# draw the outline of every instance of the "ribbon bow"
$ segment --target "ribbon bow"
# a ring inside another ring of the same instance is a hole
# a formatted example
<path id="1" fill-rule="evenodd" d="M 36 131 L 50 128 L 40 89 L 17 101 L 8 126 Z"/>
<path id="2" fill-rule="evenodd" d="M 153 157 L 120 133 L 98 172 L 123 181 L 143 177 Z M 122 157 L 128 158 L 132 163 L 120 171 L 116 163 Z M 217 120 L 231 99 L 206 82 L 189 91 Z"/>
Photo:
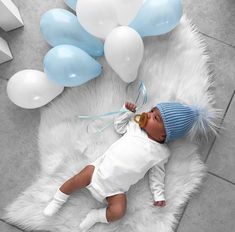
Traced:
<path id="1" fill-rule="evenodd" d="M 124 112 L 128 112 L 128 110 L 123 108 L 117 111 L 109 112 L 103 114 L 95 115 L 80 115 L 76 116 L 77 118 L 82 119 L 88 119 L 93 120 L 102 118 L 106 117 L 120 114 Z M 145 86 L 143 82 L 142 80 L 141 82 L 138 89 L 138 94 L 135 101 L 135 105 L 139 100 L 141 93 L 143 97 L 143 101 L 140 106 L 135 109 L 137 110 L 143 107 L 143 105 L 147 103 L 147 91 Z M 104 126 L 100 129 L 95 129 L 97 130 L 96 133 L 100 133 L 101 132 L 108 127 L 113 124 L 113 120 L 112 120 L 109 122 Z"/>

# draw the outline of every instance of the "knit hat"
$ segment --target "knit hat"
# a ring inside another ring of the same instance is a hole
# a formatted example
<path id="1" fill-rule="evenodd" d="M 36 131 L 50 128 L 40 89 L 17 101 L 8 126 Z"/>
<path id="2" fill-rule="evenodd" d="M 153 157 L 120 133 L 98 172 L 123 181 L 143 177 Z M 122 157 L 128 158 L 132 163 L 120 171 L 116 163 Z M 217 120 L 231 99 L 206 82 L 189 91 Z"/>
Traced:
<path id="1" fill-rule="evenodd" d="M 215 117 L 214 113 L 217 112 L 212 110 L 210 113 L 208 110 L 203 110 L 198 107 L 191 106 L 175 102 L 164 102 L 156 105 L 159 110 L 163 120 L 166 132 L 166 137 L 165 141 L 166 143 L 184 136 L 188 133 L 192 132 L 194 130 L 192 134 L 195 134 L 197 129 L 205 134 L 208 132 L 208 129 L 212 129 L 216 134 L 216 125 L 212 122 Z"/>

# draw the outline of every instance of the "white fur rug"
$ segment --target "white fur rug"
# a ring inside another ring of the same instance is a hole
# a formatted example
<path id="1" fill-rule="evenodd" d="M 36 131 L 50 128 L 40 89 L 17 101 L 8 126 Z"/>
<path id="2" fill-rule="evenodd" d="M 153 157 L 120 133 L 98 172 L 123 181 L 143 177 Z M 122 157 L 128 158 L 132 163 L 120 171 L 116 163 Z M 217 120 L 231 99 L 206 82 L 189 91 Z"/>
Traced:
<path id="1" fill-rule="evenodd" d="M 88 163 L 101 155 L 105 149 L 119 137 L 110 126 L 98 136 L 89 138 L 87 131 L 87 125 L 91 121 L 83 120 L 75 120 L 74 116 L 78 114 L 98 114 L 119 109 L 122 105 L 126 98 L 126 83 L 122 82 L 102 57 L 100 61 L 104 67 L 104 71 L 101 76 L 80 87 L 66 89 L 64 93 L 41 111 L 41 122 L 39 130 L 39 144 L 41 172 L 37 176 L 34 184 L 26 189 L 14 202 L 7 207 L 4 219 L 9 222 L 27 230 L 41 230 L 65 232 L 78 231 L 78 226 L 90 209 L 101 207 L 101 203 L 97 202 L 86 189 L 77 192 L 70 197 L 69 201 L 57 215 L 48 219 L 43 216 L 42 211 L 59 186 L 68 178 L 78 172 Z M 144 58 L 141 65 L 138 78 L 144 81 L 149 95 L 149 101 L 145 108 L 152 106 L 161 101 L 170 100 L 175 100 L 207 108 L 212 108 L 214 99 L 210 91 L 211 83 L 211 78 L 208 68 L 208 57 L 205 51 L 205 46 L 196 30 L 184 15 L 179 26 L 169 34 L 157 37 L 149 37 L 144 39 L 145 51 Z M 197 151 L 198 146 L 184 139 L 170 144 L 172 156 L 167 166 L 166 175 L 166 207 L 160 208 L 153 206 L 153 200 L 149 188 L 147 175 L 128 191 L 128 207 L 125 217 L 108 225 L 98 224 L 90 230 L 95 232 L 102 231 L 169 232 L 173 230 L 178 221 L 177 216 L 181 211 L 181 207 L 187 202 L 190 197 L 199 187 L 206 173 L 206 169 Z M 86 142 L 87 148 L 83 147 Z"/>

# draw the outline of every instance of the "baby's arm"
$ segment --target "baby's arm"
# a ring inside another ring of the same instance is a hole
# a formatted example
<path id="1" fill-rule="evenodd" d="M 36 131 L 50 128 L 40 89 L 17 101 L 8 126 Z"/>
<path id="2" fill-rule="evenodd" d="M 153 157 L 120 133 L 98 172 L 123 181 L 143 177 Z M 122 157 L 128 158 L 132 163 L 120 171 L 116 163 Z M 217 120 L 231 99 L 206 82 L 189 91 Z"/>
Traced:
<path id="1" fill-rule="evenodd" d="M 129 111 L 125 111 L 118 115 L 114 120 L 114 127 L 118 134 L 124 134 L 126 132 L 127 128 L 127 126 L 131 117 L 132 117 L 135 111 L 136 107 L 136 105 L 132 103 L 126 102 L 123 107 L 122 109 L 126 109 Z"/>
<path id="2" fill-rule="evenodd" d="M 149 171 L 149 182 L 151 191 L 153 195 L 154 201 L 154 205 L 157 206 L 165 206 L 165 200 L 164 189 L 165 169 L 165 165 L 167 161 L 167 159 L 164 159 L 159 163 L 152 167 Z"/>

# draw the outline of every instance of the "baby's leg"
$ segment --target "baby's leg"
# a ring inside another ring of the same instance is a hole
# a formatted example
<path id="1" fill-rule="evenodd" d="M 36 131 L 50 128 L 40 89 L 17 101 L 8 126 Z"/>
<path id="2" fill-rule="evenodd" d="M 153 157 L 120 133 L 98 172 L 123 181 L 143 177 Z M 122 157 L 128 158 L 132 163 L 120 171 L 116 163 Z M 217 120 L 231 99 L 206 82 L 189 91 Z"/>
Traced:
<path id="1" fill-rule="evenodd" d="M 98 222 L 107 223 L 117 220 L 124 216 L 124 215 L 126 211 L 126 198 L 125 194 L 116 194 L 118 195 L 111 196 L 106 198 L 108 203 L 108 208 L 94 209 L 89 212 L 86 217 L 79 226 L 82 231 L 86 231 L 90 228 L 96 223 Z"/>
<path id="2" fill-rule="evenodd" d="M 108 202 L 108 206 L 106 212 L 107 221 L 109 222 L 117 220 L 121 218 L 125 215 L 127 202 L 125 194 L 116 194 L 118 195 L 111 196 L 106 198 Z"/>
<path id="3" fill-rule="evenodd" d="M 68 180 L 58 189 L 52 200 L 47 206 L 44 210 L 43 212 L 45 216 L 51 216 L 56 213 L 67 200 L 70 194 L 74 192 L 76 190 L 78 190 L 85 187 L 90 184 L 93 172 L 95 167 L 92 165 L 88 165 L 80 172 L 79 173 Z"/>
<path id="4" fill-rule="evenodd" d="M 89 165 L 84 168 L 84 169 L 74 176 L 68 180 L 60 187 L 60 191 L 68 195 L 69 195 L 75 191 L 85 187 L 89 185 L 91 181 L 94 170 L 95 167 L 93 165 Z"/>

